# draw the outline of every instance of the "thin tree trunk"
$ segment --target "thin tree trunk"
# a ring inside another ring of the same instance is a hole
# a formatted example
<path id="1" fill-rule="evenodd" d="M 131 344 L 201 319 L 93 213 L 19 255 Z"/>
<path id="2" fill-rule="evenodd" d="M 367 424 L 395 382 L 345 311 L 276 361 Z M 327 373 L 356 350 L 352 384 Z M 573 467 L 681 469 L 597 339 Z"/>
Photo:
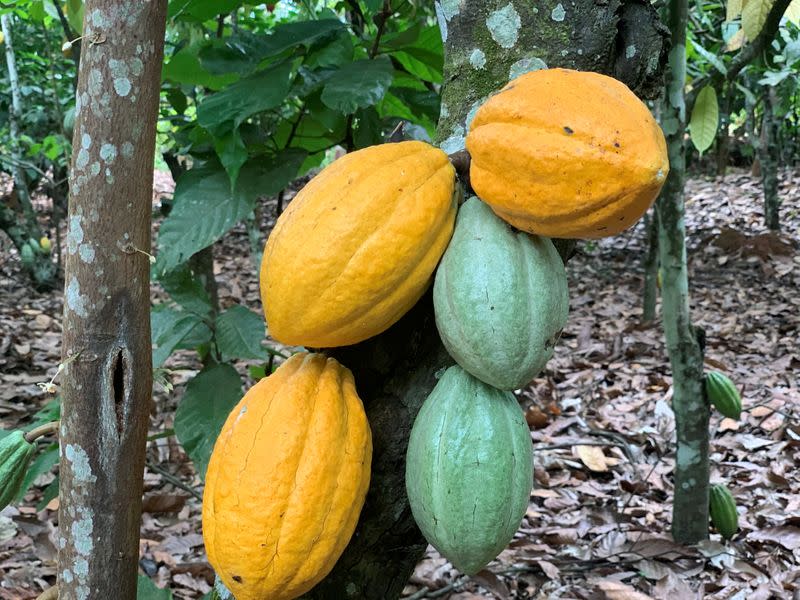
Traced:
<path id="1" fill-rule="evenodd" d="M 658 255 L 659 251 L 658 236 L 658 213 L 655 209 L 651 209 L 646 216 L 647 246 L 643 263 L 644 277 L 643 312 L 642 321 L 646 323 L 652 322 L 655 318 L 656 314 L 656 305 L 658 294 L 658 272 L 659 268 Z"/>
<path id="2" fill-rule="evenodd" d="M 673 374 L 673 394 L 672 403 L 676 421 L 676 456 L 674 488 L 672 534 L 677 542 L 693 543 L 708 537 L 709 435 L 709 407 L 704 394 L 702 332 L 692 326 L 689 311 L 689 296 L 684 217 L 685 146 L 684 141 L 686 118 L 684 91 L 686 72 L 686 54 L 687 0 L 668 0 L 668 21 L 672 36 L 666 99 L 663 106 L 663 123 L 672 123 L 667 140 L 671 170 L 657 205 L 659 216 L 659 239 L 662 276 L 663 320 L 667 347 Z"/>
<path id="3" fill-rule="evenodd" d="M 65 265 L 65 300 L 63 350 L 64 372 L 62 398 L 58 580 L 60 600 L 135 599 L 145 443 L 151 408 L 152 375 L 149 310 L 149 272 L 150 224 L 155 136 L 167 1 L 87 0 L 83 35 L 94 42 L 84 44 L 78 85 L 73 160 L 70 175 L 69 227 Z"/>
<path id="4" fill-rule="evenodd" d="M 661 90 L 652 84 L 660 79 L 663 64 L 655 58 L 662 57 L 664 42 L 660 21 L 647 2 L 609 0 L 605 5 L 591 0 L 581 0 L 561 6 L 564 12 L 535 10 L 532 2 L 493 10 L 482 0 L 463 0 L 459 3 L 435 3 L 445 43 L 445 66 L 442 110 L 437 135 L 441 147 L 453 157 L 461 176 L 469 171 L 463 150 L 467 123 L 479 103 L 517 74 L 545 65 L 589 69 L 614 74 L 644 96 Z M 443 347 L 435 328 L 430 292 L 403 319 L 385 333 L 358 345 L 330 353 L 352 369 L 372 427 L 374 449 L 372 477 L 369 491 L 355 535 L 331 574 L 305 597 L 320 600 L 391 600 L 399 596 L 427 544 L 413 521 L 405 493 L 404 475 L 405 455 L 409 433 L 418 410 L 436 382 L 436 372 L 452 362 Z M 574 39 L 573 31 L 582 31 L 581 47 L 570 48 L 565 55 L 564 39 Z"/>
<path id="5" fill-rule="evenodd" d="M 41 233 L 36 214 L 32 204 L 26 174 L 22 164 L 22 155 L 19 144 L 20 134 L 19 120 L 23 111 L 13 38 L 12 17 L 8 12 L 0 16 L 0 28 L 4 36 L 5 53 L 12 101 L 8 115 L 14 188 L 22 213 L 21 217 L 8 207 L 0 207 L 3 213 L 0 217 L 0 228 L 8 233 L 21 255 L 25 256 L 23 248 L 30 239 L 38 245 Z M 27 260 L 22 261 L 37 287 L 48 288 L 52 285 L 57 270 L 48 254 L 44 254 L 37 251 L 29 252 Z"/>
<path id="6" fill-rule="evenodd" d="M 780 231 L 780 198 L 778 192 L 778 164 L 779 160 L 778 125 L 774 112 L 777 100 L 774 88 L 769 87 L 764 94 L 764 110 L 762 122 L 763 137 L 761 147 L 761 168 L 764 198 L 764 214 L 766 227 L 773 231 Z"/>
<path id="7" fill-rule="evenodd" d="M 721 89 L 720 107 L 719 116 L 719 131 L 717 139 L 716 174 L 721 177 L 725 175 L 729 161 L 730 143 L 729 128 L 732 92 L 730 88 L 731 84 L 724 83 Z"/>
<path id="8" fill-rule="evenodd" d="M 0 22 L 5 40 L 5 53 L 12 101 L 8 117 L 11 146 L 11 155 L 14 162 L 12 170 L 19 201 L 26 219 L 30 223 L 36 223 L 36 215 L 31 203 L 27 179 L 24 169 L 20 165 L 22 158 L 18 141 L 20 136 L 19 122 L 22 112 L 20 89 L 12 31 L 12 16 L 8 12 L 0 16 Z"/>

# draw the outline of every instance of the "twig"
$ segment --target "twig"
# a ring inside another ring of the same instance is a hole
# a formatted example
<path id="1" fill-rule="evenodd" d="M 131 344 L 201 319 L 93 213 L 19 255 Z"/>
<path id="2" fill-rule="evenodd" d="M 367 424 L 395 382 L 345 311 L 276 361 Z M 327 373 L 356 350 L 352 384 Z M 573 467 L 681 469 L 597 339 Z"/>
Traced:
<path id="1" fill-rule="evenodd" d="M 193 488 L 184 483 L 178 478 L 171 473 L 152 463 L 148 462 L 147 464 L 147 468 L 160 475 L 170 483 L 192 495 L 193 497 L 202 502 L 202 495 Z"/>
<path id="2" fill-rule="evenodd" d="M 32 443 L 42 437 L 52 434 L 57 434 L 59 430 L 60 421 L 54 421 L 35 428 L 28 432 L 24 435 L 25 439 L 28 443 Z"/>

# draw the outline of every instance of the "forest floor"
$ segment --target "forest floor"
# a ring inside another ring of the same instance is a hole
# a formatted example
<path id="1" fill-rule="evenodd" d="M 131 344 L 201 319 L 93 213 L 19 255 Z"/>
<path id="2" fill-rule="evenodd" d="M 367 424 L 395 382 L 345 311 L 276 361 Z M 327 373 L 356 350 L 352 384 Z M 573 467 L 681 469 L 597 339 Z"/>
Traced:
<path id="1" fill-rule="evenodd" d="M 706 367 L 726 371 L 743 391 L 745 411 L 739 423 L 712 414 L 712 481 L 728 484 L 739 504 L 740 532 L 727 544 L 716 534 L 697 546 L 678 545 L 670 538 L 674 421 L 670 406 L 671 378 L 660 323 L 641 324 L 645 225 L 612 239 L 584 245 L 568 265 L 571 295 L 569 323 L 547 369 L 519 398 L 530 422 L 535 449 L 535 486 L 526 518 L 511 546 L 485 570 L 471 579 L 463 578 L 431 548 L 420 562 L 406 588 L 407 598 L 480 598 L 737 599 L 800 598 L 800 237 L 800 169 L 781 174 L 783 234 L 778 237 L 763 230 L 760 183 L 742 170 L 721 179 L 693 178 L 686 188 L 692 319 L 707 332 Z M 200 501 L 188 492 L 202 489 L 188 459 L 172 436 L 149 442 L 141 541 L 141 570 L 180 598 L 199 598 L 208 590 L 214 574 L 205 559 L 200 528 Z M 37 293 L 26 282 L 7 240 L 0 239 L 0 424 L 5 429 L 23 425 L 52 398 L 36 385 L 50 380 L 60 361 L 61 292 Z M 55 581 L 57 498 L 37 510 L 56 470 L 39 477 L 21 506 L 5 508 L 0 515 L 0 600 L 30 600 Z M 240 303 L 260 312 L 257 277 L 244 228 L 236 228 L 214 248 L 221 306 Z M 183 383 L 199 369 L 195 353 L 181 352 L 173 357 L 175 393 L 157 387 L 151 434 L 170 428 Z M 170 181 L 162 177 L 156 181 L 156 196 L 170 193 Z M 274 203 L 265 204 L 264 214 L 274 211 Z"/>

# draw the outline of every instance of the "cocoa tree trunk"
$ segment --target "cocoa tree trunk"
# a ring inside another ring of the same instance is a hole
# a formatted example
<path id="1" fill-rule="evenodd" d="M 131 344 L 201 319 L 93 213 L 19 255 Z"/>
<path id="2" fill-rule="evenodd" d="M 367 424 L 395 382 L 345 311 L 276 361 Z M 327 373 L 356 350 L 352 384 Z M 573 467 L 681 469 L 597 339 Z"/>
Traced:
<path id="1" fill-rule="evenodd" d="M 704 394 L 702 332 L 691 325 L 684 217 L 685 147 L 686 109 L 685 104 L 687 0 L 669 0 L 667 7 L 669 25 L 672 37 L 666 95 L 662 109 L 662 124 L 666 132 L 670 166 L 670 172 L 657 204 L 662 287 L 663 321 L 667 347 L 673 375 L 673 393 L 672 402 L 676 423 L 676 463 L 675 467 L 672 532 L 675 541 L 693 543 L 708 537 L 709 443 L 709 406 Z"/>
<path id="2" fill-rule="evenodd" d="M 145 444 L 151 406 L 152 375 L 149 314 L 150 223 L 155 136 L 167 1 L 88 0 L 85 5 L 84 37 L 78 86 L 70 186 L 65 283 L 61 441 L 58 582 L 60 600 L 116 599 L 135 599 Z"/>
<path id="3" fill-rule="evenodd" d="M 486 2 L 482 0 L 464 0 L 435 3 L 445 46 L 445 62 L 442 107 L 437 136 L 439 145 L 454 158 L 463 184 L 468 164 L 463 150 L 468 120 L 483 100 L 517 74 L 547 66 L 593 70 L 614 75 L 645 98 L 660 93 L 666 34 L 649 2 L 609 0 L 605 3 L 583 0 L 563 4 L 557 1 L 516 3 Z M 329 576 L 304 597 L 334 600 L 390 600 L 398 597 L 427 545 L 413 521 L 405 493 L 404 475 L 406 447 L 411 427 L 420 406 L 435 385 L 437 372 L 452 362 L 440 342 L 435 326 L 430 292 L 405 317 L 384 334 L 352 347 L 339 349 L 330 353 L 353 371 L 372 429 L 374 446 L 372 480 L 355 536 Z"/>

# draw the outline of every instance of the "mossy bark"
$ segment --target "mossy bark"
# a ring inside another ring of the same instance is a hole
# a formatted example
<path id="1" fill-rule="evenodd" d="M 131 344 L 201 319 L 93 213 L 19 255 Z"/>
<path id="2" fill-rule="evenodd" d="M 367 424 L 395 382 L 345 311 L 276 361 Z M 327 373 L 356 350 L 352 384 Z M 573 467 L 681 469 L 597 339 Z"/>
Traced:
<path id="1" fill-rule="evenodd" d="M 688 9 L 687 0 L 670 0 L 668 4 L 668 20 L 672 38 L 667 81 L 667 96 L 663 104 L 662 121 L 666 132 L 670 164 L 670 172 L 657 205 L 659 224 L 659 238 L 662 286 L 663 322 L 668 352 L 673 374 L 673 393 L 672 402 L 676 423 L 676 461 L 675 465 L 672 534 L 678 542 L 694 543 L 708 537 L 709 449 L 709 407 L 703 389 L 703 359 L 702 332 L 691 325 L 684 218 L 685 148 L 684 138 L 686 123 L 684 89 L 686 74 L 686 33 Z"/>
<path id="2" fill-rule="evenodd" d="M 445 83 L 443 89 L 443 108 L 436 139 L 450 155 L 462 149 L 468 118 L 478 102 L 500 88 L 516 73 L 542 65 L 599 71 L 619 77 L 645 98 L 658 93 L 665 54 L 665 32 L 649 2 L 609 0 L 605 3 L 583 0 L 568 3 L 467 0 L 445 0 L 435 3 L 445 43 Z M 330 575 L 304 597 L 318 599 L 390 600 L 398 597 L 427 545 L 415 524 L 408 505 L 404 482 L 405 456 L 410 430 L 419 408 L 435 384 L 438 371 L 452 363 L 436 333 L 430 294 L 426 294 L 413 310 L 386 333 L 359 345 L 330 352 L 352 370 L 372 426 L 374 450 L 372 478 L 367 500 L 354 537 Z M 570 255 L 570 244 L 561 246 L 562 257 Z M 479 47 L 486 61 L 473 51 Z"/>

